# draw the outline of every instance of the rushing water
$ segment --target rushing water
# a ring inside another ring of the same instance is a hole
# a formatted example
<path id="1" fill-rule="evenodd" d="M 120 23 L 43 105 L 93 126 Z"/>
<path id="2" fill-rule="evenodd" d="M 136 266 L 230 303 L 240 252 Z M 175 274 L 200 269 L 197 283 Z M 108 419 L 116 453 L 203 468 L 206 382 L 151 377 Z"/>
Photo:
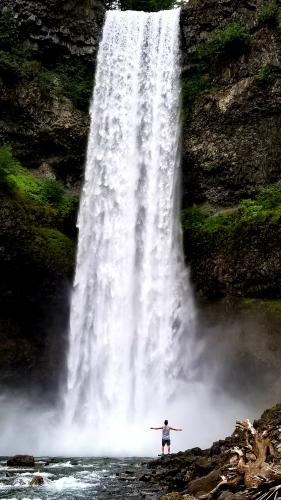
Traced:
<path id="1" fill-rule="evenodd" d="M 137 429 L 144 426 L 144 419 L 151 416 L 164 418 L 175 399 L 176 385 L 179 379 L 188 376 L 189 347 L 192 339 L 194 308 L 186 269 L 184 265 L 179 217 L 180 194 L 179 189 L 180 93 L 179 9 L 154 13 L 112 11 L 107 13 L 99 54 L 91 114 L 91 122 L 85 179 L 79 217 L 79 240 L 76 272 L 71 310 L 67 389 L 65 396 L 66 426 L 77 429 L 77 439 L 89 442 L 90 436 L 94 436 L 95 452 L 119 452 L 125 438 L 130 441 L 127 451 L 134 451 L 139 436 Z"/>
<path id="2" fill-rule="evenodd" d="M 25 500 L 66 500 L 93 499 L 97 500 L 133 498 L 146 498 L 146 490 L 150 498 L 154 488 L 149 488 L 142 482 L 138 480 L 143 467 L 139 459 L 112 459 L 106 458 L 94 459 L 90 458 L 66 459 L 56 459 L 38 458 L 34 469 L 14 468 L 6 466 L 6 459 L 0 459 L 0 499 Z M 44 480 L 43 485 L 35 486 L 30 485 L 33 478 L 39 476 Z"/>

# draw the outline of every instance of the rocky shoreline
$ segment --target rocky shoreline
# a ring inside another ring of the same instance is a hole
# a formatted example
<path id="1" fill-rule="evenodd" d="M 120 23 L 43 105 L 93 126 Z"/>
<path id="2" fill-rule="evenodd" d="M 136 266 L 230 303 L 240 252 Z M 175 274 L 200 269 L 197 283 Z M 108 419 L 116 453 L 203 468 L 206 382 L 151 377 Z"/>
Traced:
<path id="1" fill-rule="evenodd" d="M 281 489 L 281 403 L 263 413 L 260 419 L 251 424 L 248 420 L 238 422 L 232 435 L 216 442 L 208 449 L 195 448 L 169 456 L 161 457 L 157 460 L 148 463 L 146 473 L 140 479 L 152 485 L 161 485 L 163 492 L 162 500 L 186 498 L 232 500 L 241 498 L 267 500 L 272 497 L 277 500 L 279 488 Z"/>

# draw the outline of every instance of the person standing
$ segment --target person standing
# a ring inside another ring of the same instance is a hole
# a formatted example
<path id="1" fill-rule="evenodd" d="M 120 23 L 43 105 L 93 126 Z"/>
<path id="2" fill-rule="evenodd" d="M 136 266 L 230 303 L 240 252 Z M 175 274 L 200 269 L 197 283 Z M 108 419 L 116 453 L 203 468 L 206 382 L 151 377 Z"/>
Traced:
<path id="1" fill-rule="evenodd" d="M 180 428 L 176 428 L 168 425 L 168 420 L 165 420 L 164 422 L 164 426 L 158 427 L 150 427 L 150 429 L 157 430 L 162 430 L 162 455 L 164 455 L 165 446 L 169 447 L 168 448 L 168 454 L 170 454 L 170 446 L 171 442 L 170 437 L 170 431 L 182 431 L 182 429 Z"/>

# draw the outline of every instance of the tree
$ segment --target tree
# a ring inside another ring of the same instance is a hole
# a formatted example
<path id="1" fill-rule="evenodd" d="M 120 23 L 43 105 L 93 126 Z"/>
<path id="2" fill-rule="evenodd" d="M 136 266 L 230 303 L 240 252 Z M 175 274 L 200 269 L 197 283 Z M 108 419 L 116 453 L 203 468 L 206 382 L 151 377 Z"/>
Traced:
<path id="1" fill-rule="evenodd" d="M 116 8 L 118 3 L 118 7 L 122 10 L 126 10 L 145 11 L 150 12 L 169 9 L 174 7 L 175 3 L 175 0 L 119 0 L 119 3 L 115 0 L 107 0 L 107 8 Z"/>

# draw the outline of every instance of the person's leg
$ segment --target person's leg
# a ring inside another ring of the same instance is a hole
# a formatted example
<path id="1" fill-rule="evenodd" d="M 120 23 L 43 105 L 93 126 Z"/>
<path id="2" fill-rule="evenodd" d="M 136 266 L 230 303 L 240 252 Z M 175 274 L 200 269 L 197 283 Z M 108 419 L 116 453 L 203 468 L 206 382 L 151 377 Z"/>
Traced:
<path id="1" fill-rule="evenodd" d="M 170 440 L 167 441 L 168 450 L 168 454 L 170 454 L 170 443 L 171 445 Z"/>
<path id="2" fill-rule="evenodd" d="M 162 455 L 164 455 L 164 446 L 162 446 Z"/>

